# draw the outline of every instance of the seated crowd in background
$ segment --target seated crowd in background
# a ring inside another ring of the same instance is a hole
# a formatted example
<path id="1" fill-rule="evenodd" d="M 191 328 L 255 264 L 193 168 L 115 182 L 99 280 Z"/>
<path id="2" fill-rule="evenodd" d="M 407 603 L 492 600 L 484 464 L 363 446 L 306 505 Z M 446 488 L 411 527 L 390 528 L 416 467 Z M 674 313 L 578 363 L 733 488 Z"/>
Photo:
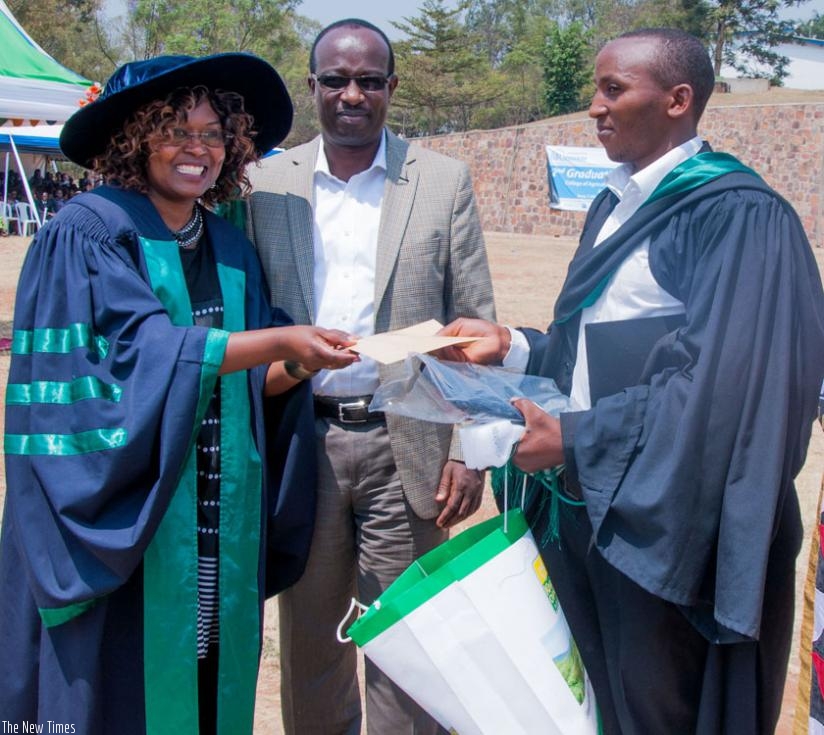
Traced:
<path id="1" fill-rule="evenodd" d="M 68 172 L 54 172 L 35 169 L 28 181 L 31 192 L 36 203 L 40 222 L 44 222 L 58 212 L 70 198 L 84 191 L 91 190 L 100 183 L 89 171 L 84 171 L 81 177 L 76 179 Z M 7 221 L 5 213 L 0 219 L 0 236 L 28 234 L 20 221 L 17 209 L 17 203 L 26 203 L 26 197 L 21 195 L 23 184 L 19 172 L 9 169 L 5 203 L 10 207 L 9 217 L 11 221 Z M 0 173 L 4 177 L 5 173 Z"/>

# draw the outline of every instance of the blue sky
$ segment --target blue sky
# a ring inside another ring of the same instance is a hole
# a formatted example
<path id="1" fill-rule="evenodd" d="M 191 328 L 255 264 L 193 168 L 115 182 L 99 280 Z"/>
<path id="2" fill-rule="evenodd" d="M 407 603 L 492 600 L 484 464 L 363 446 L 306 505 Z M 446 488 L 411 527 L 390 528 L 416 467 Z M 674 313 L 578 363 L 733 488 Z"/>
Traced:
<path id="1" fill-rule="evenodd" d="M 422 4 L 419 0 L 385 0 L 378 2 L 371 0 L 348 0 L 344 4 L 337 0 L 304 0 L 296 9 L 300 14 L 318 21 L 324 25 L 346 17 L 355 17 L 364 19 L 376 25 L 384 31 L 390 39 L 397 40 L 402 36 L 391 24 L 391 21 L 402 22 L 404 18 L 419 15 L 419 10 Z M 447 3 L 448 7 L 453 4 Z"/>
<path id="2" fill-rule="evenodd" d="M 783 18 L 806 20 L 812 18 L 816 13 L 820 14 L 824 14 L 824 0 L 810 0 L 798 7 L 784 8 L 779 10 L 779 16 Z"/>

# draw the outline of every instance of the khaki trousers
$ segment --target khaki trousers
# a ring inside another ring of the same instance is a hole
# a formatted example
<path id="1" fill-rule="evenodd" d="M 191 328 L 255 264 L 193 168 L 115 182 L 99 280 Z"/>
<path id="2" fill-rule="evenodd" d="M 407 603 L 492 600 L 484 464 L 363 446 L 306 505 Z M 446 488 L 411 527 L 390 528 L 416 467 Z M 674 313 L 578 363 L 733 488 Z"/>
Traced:
<path id="1" fill-rule="evenodd" d="M 368 605 L 417 558 L 447 539 L 447 532 L 437 528 L 433 520 L 419 519 L 405 501 L 391 450 L 385 423 L 347 424 L 316 418 L 318 477 L 318 510 L 312 545 L 305 573 L 296 585 L 280 594 L 281 689 L 284 726 L 287 735 L 361 735 L 361 702 L 356 670 L 357 660 L 355 643 L 341 644 L 336 639 L 336 628 L 346 614 L 353 596 Z M 368 735 L 427 735 L 445 731 L 366 659 L 366 710 Z"/>

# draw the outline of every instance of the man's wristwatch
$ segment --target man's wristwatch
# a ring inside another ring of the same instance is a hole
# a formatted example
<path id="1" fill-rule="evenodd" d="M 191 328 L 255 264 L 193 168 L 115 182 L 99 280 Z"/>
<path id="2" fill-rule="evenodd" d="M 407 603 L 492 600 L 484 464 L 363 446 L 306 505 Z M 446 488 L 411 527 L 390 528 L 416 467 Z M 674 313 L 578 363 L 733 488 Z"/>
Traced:
<path id="1" fill-rule="evenodd" d="M 298 362 L 290 360 L 284 360 L 284 368 L 287 374 L 293 378 L 300 381 L 306 380 L 311 378 L 318 374 L 319 370 L 311 371 L 308 370 Z"/>

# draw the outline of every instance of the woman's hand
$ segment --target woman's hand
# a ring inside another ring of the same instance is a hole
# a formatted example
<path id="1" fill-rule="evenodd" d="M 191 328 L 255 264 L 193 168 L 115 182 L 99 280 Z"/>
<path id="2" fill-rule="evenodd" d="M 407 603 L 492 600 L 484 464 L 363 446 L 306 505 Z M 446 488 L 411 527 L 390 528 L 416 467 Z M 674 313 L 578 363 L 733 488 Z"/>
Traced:
<path id="1" fill-rule="evenodd" d="M 353 337 L 341 331 L 312 326 L 290 326 L 276 328 L 279 350 L 278 359 L 288 360 L 298 363 L 307 371 L 314 372 L 323 369 L 338 369 L 346 367 L 361 358 L 347 349 L 358 341 Z"/>
<path id="2" fill-rule="evenodd" d="M 348 350 L 357 340 L 352 336 L 338 330 L 329 330 L 312 326 L 288 326 L 232 333 L 229 337 L 220 374 L 249 369 L 258 365 L 269 364 L 289 360 L 302 364 L 306 370 L 313 372 L 319 369 L 336 369 L 345 367 L 359 360 L 358 355 Z"/>

